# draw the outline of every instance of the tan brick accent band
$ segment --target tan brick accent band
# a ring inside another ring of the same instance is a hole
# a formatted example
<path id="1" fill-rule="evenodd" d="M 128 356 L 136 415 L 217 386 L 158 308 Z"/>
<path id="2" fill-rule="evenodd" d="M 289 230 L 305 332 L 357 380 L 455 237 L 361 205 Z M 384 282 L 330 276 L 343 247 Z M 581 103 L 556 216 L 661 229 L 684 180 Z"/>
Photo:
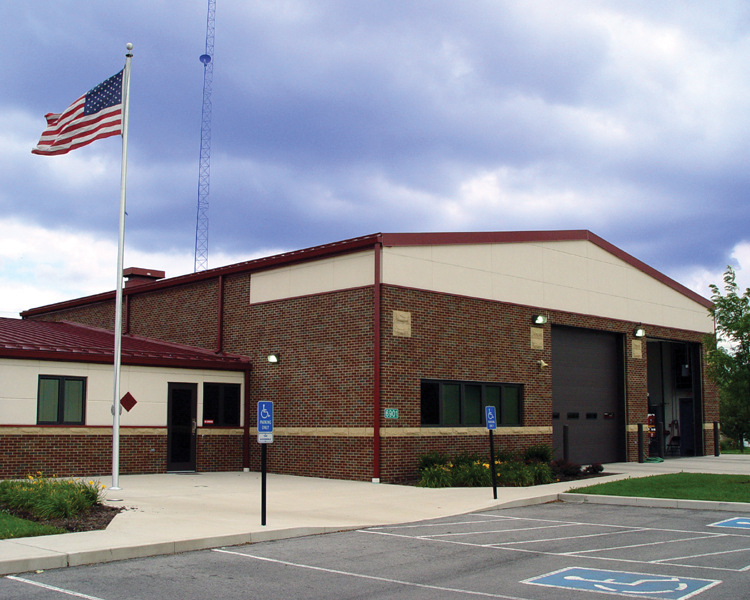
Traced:
<path id="1" fill-rule="evenodd" d="M 51 436 L 60 435 L 79 436 L 84 435 L 89 436 L 93 435 L 112 436 L 112 427 L 46 427 L 24 426 L 0 426 L 0 436 L 7 435 L 30 435 Z M 120 436 L 153 435 L 167 435 L 167 429 L 164 427 L 135 427 L 131 428 L 120 428 Z"/>
<path id="2" fill-rule="evenodd" d="M 479 427 L 447 427 L 407 428 L 384 427 L 380 429 L 381 437 L 395 438 L 408 437 L 473 436 L 487 436 L 487 430 Z M 274 429 L 274 435 L 283 436 L 326 437 L 373 437 L 373 428 L 322 427 L 318 428 L 308 427 L 278 427 Z M 552 434 L 552 427 L 506 427 L 495 429 L 495 435 L 519 435 Z M 257 430 L 253 430 L 253 434 L 257 436 Z"/>

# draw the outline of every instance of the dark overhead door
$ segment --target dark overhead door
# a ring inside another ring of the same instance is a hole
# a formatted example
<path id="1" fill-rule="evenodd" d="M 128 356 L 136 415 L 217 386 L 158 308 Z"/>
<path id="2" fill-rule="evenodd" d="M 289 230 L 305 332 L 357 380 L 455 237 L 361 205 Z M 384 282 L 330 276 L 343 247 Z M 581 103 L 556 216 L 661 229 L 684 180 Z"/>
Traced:
<path id="1" fill-rule="evenodd" d="M 574 462 L 584 464 L 625 461 L 624 432 L 624 409 L 622 377 L 622 342 L 619 334 L 570 327 L 552 326 L 552 372 L 553 442 L 556 457 L 563 457 L 563 427 L 568 425 L 569 459 Z"/>

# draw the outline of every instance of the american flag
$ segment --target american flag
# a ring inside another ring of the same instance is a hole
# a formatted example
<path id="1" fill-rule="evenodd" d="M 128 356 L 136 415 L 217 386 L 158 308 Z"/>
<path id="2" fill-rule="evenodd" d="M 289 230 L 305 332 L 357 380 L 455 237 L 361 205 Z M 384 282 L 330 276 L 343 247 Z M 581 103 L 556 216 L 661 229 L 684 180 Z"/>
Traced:
<path id="1" fill-rule="evenodd" d="M 60 114 L 49 113 L 45 115 L 47 126 L 43 133 L 37 146 L 31 150 L 33 154 L 44 155 L 53 155 L 64 154 L 74 149 L 87 145 L 94 141 L 122 133 L 122 87 L 123 71 L 120 71 L 79 98 Z"/>

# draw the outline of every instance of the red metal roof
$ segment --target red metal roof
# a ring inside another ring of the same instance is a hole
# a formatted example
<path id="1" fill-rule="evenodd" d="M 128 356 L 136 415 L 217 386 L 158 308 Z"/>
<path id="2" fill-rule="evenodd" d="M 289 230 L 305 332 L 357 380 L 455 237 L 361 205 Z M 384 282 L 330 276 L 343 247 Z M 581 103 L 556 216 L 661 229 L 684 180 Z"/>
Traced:
<path id="1" fill-rule="evenodd" d="M 114 348 L 114 337 L 111 331 L 65 322 L 36 321 L 6 318 L 0 318 L 0 358 L 20 358 L 113 364 Z M 240 371 L 249 368 L 249 358 L 216 353 L 203 349 L 128 335 L 123 335 L 122 340 L 122 364 L 131 365 L 230 370 Z"/>
<path id="2" fill-rule="evenodd" d="M 237 273 L 261 271 L 280 266 L 364 250 L 378 244 L 388 247 L 442 245 L 522 243 L 586 240 L 600 247 L 694 301 L 708 308 L 713 305 L 710 301 L 596 235 L 588 230 L 558 230 L 550 231 L 494 232 L 434 232 L 412 233 L 377 233 L 281 254 L 252 260 L 191 274 L 165 279 L 124 289 L 124 295 L 153 291 Z M 22 317 L 34 316 L 70 308 L 114 299 L 115 291 L 99 294 L 27 310 L 21 313 Z"/>

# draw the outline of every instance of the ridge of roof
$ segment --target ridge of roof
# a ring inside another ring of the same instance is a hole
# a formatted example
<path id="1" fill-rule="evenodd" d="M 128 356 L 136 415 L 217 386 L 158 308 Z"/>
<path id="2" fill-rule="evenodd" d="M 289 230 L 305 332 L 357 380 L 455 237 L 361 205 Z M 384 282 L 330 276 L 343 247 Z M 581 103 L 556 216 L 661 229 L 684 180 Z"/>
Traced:
<path id="1" fill-rule="evenodd" d="M 712 302 L 588 230 L 563 230 L 459 232 L 375 233 L 353 238 L 219 267 L 200 272 L 178 276 L 123 289 L 124 296 L 189 284 L 231 274 L 260 271 L 280 266 L 355 252 L 380 244 L 387 247 L 500 243 L 525 243 L 585 240 L 591 242 L 685 296 L 707 308 L 712 306 Z M 20 314 L 24 318 L 115 299 L 115 290 L 98 294 L 29 309 Z"/>

